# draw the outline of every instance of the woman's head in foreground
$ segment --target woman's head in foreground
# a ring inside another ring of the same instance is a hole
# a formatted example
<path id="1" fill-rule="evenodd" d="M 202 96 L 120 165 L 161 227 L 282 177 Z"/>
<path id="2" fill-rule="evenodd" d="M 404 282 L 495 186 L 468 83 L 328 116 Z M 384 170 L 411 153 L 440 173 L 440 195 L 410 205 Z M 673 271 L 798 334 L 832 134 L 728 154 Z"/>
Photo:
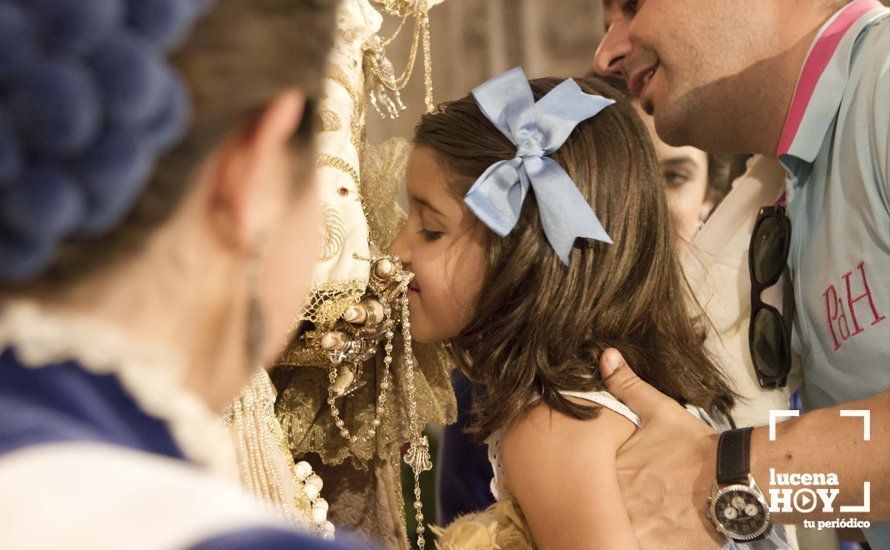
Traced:
<path id="1" fill-rule="evenodd" d="M 13 61 L 0 68 L 0 292 L 7 297 L 30 295 L 53 305 L 89 309 L 104 301 L 129 302 L 134 321 L 154 310 L 169 314 L 155 325 L 182 341 L 193 363 L 207 363 L 246 373 L 246 324 L 249 294 L 254 293 L 268 331 L 256 350 L 258 359 L 273 360 L 302 304 L 318 252 L 321 222 L 314 183 L 313 106 L 320 96 L 326 57 L 332 42 L 335 3 L 330 0 L 81 0 L 74 2 L 33 1 L 0 4 L 3 39 L 17 42 Z M 226 382 L 222 396 L 241 384 Z M 218 383 L 209 375 L 206 385 Z"/>
<path id="2" fill-rule="evenodd" d="M 577 126 L 563 146 L 550 156 L 573 180 L 614 242 L 588 241 L 572 250 L 568 267 L 560 260 L 545 236 L 534 191 L 526 198 L 516 227 L 503 239 L 484 226 L 461 200 L 478 177 L 494 163 L 516 157 L 516 147 L 485 117 L 471 95 L 442 105 L 435 113 L 424 115 L 415 132 L 414 150 L 408 164 L 409 219 L 391 248 L 416 275 L 409 294 L 413 335 L 420 341 L 450 340 L 460 367 L 483 389 L 476 403 L 481 437 L 517 418 L 538 393 L 551 408 L 586 418 L 593 412 L 562 397 L 558 391 L 603 388 L 596 364 L 603 349 L 617 347 L 641 376 L 675 399 L 709 408 L 727 409 L 732 400 L 729 390 L 702 348 L 702 337 L 690 320 L 686 290 L 675 252 L 661 172 L 645 128 L 626 98 L 599 79 L 578 80 L 583 92 L 613 98 L 617 102 Z M 529 81 L 535 100 L 550 92 L 561 80 L 549 78 Z"/>

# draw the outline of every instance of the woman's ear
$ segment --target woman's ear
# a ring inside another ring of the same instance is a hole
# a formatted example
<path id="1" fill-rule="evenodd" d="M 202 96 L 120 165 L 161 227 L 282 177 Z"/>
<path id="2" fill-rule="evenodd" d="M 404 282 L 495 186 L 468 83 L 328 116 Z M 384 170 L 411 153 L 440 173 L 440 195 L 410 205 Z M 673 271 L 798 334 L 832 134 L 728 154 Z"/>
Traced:
<path id="1" fill-rule="evenodd" d="M 716 200 L 712 193 L 709 190 L 706 195 L 701 207 L 699 215 L 699 219 L 703 222 L 707 220 L 716 205 Z"/>
<path id="2" fill-rule="evenodd" d="M 282 195 L 292 183 L 290 179 L 293 169 L 290 163 L 292 158 L 290 142 L 304 115 L 306 99 L 302 92 L 294 90 L 281 94 L 268 104 L 255 119 L 224 142 L 214 162 L 215 166 L 211 173 L 209 205 L 216 228 L 226 245 L 239 250 L 246 250 L 253 246 L 258 235 L 265 232 L 262 226 L 274 218 L 274 209 L 284 201 Z"/>

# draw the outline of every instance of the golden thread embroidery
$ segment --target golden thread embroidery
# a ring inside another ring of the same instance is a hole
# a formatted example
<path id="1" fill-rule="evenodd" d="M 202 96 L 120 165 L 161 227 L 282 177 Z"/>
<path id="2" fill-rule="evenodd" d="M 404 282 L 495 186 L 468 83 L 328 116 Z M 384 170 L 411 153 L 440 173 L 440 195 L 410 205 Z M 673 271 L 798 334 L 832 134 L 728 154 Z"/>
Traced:
<path id="1" fill-rule="evenodd" d="M 341 253 L 345 240 L 346 232 L 346 228 L 337 210 L 327 206 L 323 211 L 325 238 L 321 257 L 321 261 L 327 261 L 335 257 Z"/>
<path id="2" fill-rule="evenodd" d="M 354 115 L 350 128 L 350 141 L 360 154 L 362 143 L 365 125 L 365 114 L 366 106 L 361 96 L 351 84 L 348 77 L 338 68 L 331 68 L 327 78 L 342 87 L 349 97 L 353 105 Z M 364 75 L 360 73 L 358 82 L 360 89 L 364 89 Z"/>
<path id="3" fill-rule="evenodd" d="M 317 162 L 318 169 L 325 168 L 331 168 L 342 172 L 348 175 L 352 180 L 357 191 L 361 188 L 361 184 L 358 171 L 342 158 L 331 155 L 323 154 L 319 154 Z M 366 219 L 369 219 L 368 210 L 363 199 L 359 193 L 359 201 Z M 346 196 L 341 191 L 340 196 Z"/>
<path id="4" fill-rule="evenodd" d="M 338 114 L 332 111 L 323 111 L 320 113 L 321 125 L 321 132 L 325 133 L 328 132 L 336 132 L 342 130 L 342 123 Z"/>
<path id="5" fill-rule="evenodd" d="M 360 186 L 360 182 L 358 172 L 348 162 L 341 158 L 322 153 L 318 155 L 318 159 L 316 164 L 319 169 L 324 168 L 331 168 L 343 172 L 351 178 L 357 190 Z"/>

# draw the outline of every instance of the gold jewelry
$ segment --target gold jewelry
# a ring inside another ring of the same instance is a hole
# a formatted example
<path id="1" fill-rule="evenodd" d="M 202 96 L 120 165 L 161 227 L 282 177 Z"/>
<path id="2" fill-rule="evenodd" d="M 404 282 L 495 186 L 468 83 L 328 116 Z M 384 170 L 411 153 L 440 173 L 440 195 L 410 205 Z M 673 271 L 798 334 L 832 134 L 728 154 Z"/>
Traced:
<path id="1" fill-rule="evenodd" d="M 394 328 L 395 323 L 390 304 L 393 299 L 394 288 L 402 293 L 397 300 L 406 295 L 407 285 L 411 275 L 403 270 L 397 257 L 383 256 L 371 259 L 370 282 L 371 297 L 367 297 L 344 312 L 344 331 L 331 331 L 322 336 L 319 344 L 327 353 L 330 361 L 329 372 L 328 403 L 336 428 L 349 445 L 368 441 L 375 437 L 385 411 L 387 395 L 391 383 Z M 377 406 L 369 427 L 361 437 L 350 432 L 342 418 L 336 405 L 336 399 L 354 391 L 353 383 L 343 385 L 344 378 L 354 380 L 361 378 L 362 364 L 375 355 L 381 334 L 385 338 L 384 351 L 384 371 L 377 398 Z M 353 368 L 343 372 L 342 366 L 345 362 Z M 410 343 L 405 350 L 410 350 Z"/>
<path id="2" fill-rule="evenodd" d="M 416 524 L 417 544 L 419 549 L 423 550 L 425 546 L 424 534 L 425 530 L 421 493 L 420 476 L 421 472 L 432 470 L 428 438 L 422 434 L 418 420 L 414 378 L 415 372 L 410 327 L 409 304 L 407 296 L 408 286 L 414 274 L 407 274 L 401 281 L 401 293 L 400 297 L 401 307 L 402 332 L 405 350 L 403 359 L 406 365 L 407 390 L 409 405 L 409 427 L 412 437 L 408 453 L 404 456 L 404 461 L 411 467 L 414 478 L 414 504 Z"/>
<path id="3" fill-rule="evenodd" d="M 400 93 L 408 84 L 415 68 L 418 51 L 422 47 L 423 51 L 424 67 L 425 101 L 428 113 L 435 109 L 431 69 L 430 30 L 427 0 L 384 0 L 381 4 L 387 12 L 400 15 L 402 18 L 396 31 L 386 40 L 374 35 L 363 44 L 365 72 L 368 80 L 369 98 L 372 105 L 383 118 L 396 119 L 406 108 L 401 99 Z M 401 74 L 396 78 L 394 67 L 386 54 L 386 49 L 406 25 L 407 20 L 413 16 L 415 20 L 412 43 L 406 65 Z"/>
<path id="4" fill-rule="evenodd" d="M 408 410 L 409 450 L 404 461 L 411 467 L 414 477 L 414 506 L 417 523 L 417 544 L 422 550 L 425 546 L 424 533 L 426 529 L 422 508 L 420 474 L 432 468 L 428 440 L 423 434 L 418 412 L 416 380 L 416 367 L 413 351 L 408 296 L 408 286 L 414 275 L 404 270 L 398 256 L 375 256 L 366 260 L 371 263 L 368 291 L 358 303 L 347 307 L 339 320 L 332 325 L 304 331 L 290 347 L 292 351 L 288 359 L 300 358 L 301 364 L 327 368 L 327 403 L 336 429 L 353 455 L 357 457 L 356 446 L 367 447 L 375 438 L 389 407 L 389 397 L 393 376 L 393 355 L 396 324 L 400 322 L 403 345 L 402 362 L 404 368 Z M 342 416 L 337 401 L 356 391 L 361 385 L 363 364 L 377 354 L 381 339 L 383 343 L 383 371 L 376 397 L 376 406 L 372 417 L 365 425 L 349 428 Z"/>
<path id="5" fill-rule="evenodd" d="M 249 383 L 241 393 L 227 408 L 223 416 L 224 422 L 232 431 L 237 444 L 242 486 L 250 495 L 271 504 L 280 516 L 297 528 L 307 530 L 326 539 L 333 538 L 335 531 L 333 524 L 327 520 L 328 502 L 320 496 L 321 480 L 313 471 L 311 465 L 305 462 L 295 464 L 286 444 L 274 411 L 276 393 L 264 369 L 258 369 L 252 376 Z M 293 479 L 284 481 L 280 473 L 280 466 L 275 459 L 284 460 L 283 465 Z M 285 483 L 293 482 L 295 493 L 286 490 Z M 292 496 L 292 502 L 288 502 L 288 495 Z"/>
<path id="6" fill-rule="evenodd" d="M 252 370 L 260 366 L 262 359 L 262 345 L 265 338 L 265 322 L 259 290 L 259 278 L 262 270 L 261 247 L 260 243 L 253 243 L 246 264 L 246 281 L 247 303 L 246 332 L 245 340 L 248 368 Z"/>

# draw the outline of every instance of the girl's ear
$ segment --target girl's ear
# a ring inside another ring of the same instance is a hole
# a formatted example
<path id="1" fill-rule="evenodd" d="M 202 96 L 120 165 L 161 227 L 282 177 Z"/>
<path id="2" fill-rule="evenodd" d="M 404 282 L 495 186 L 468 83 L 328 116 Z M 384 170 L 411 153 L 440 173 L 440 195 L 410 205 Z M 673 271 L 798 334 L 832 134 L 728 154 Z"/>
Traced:
<path id="1" fill-rule="evenodd" d="M 288 185 L 289 181 L 277 182 L 273 180 L 286 178 L 268 178 L 282 151 L 287 151 L 291 138 L 301 122 L 305 108 L 305 95 L 298 91 L 290 91 L 280 95 L 267 105 L 255 121 L 225 142 L 216 160 L 211 185 L 210 206 L 220 234 L 228 246 L 244 251 L 252 245 L 268 217 L 266 210 L 271 200 L 262 200 L 264 195 L 268 198 L 277 196 L 275 186 Z"/>

